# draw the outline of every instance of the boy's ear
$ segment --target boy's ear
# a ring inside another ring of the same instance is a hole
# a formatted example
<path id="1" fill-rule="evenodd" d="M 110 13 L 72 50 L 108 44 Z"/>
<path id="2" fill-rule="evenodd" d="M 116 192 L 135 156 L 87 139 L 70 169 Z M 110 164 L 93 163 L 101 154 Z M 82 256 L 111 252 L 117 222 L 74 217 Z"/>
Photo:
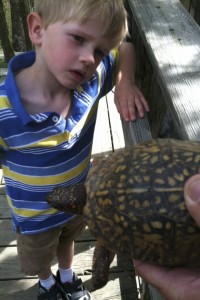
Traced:
<path id="1" fill-rule="evenodd" d="M 42 20 L 40 16 L 36 13 L 35 12 L 31 12 L 27 17 L 27 21 L 29 34 L 29 37 L 33 45 L 41 45 L 42 39 L 42 33 L 43 29 L 42 24 Z"/>

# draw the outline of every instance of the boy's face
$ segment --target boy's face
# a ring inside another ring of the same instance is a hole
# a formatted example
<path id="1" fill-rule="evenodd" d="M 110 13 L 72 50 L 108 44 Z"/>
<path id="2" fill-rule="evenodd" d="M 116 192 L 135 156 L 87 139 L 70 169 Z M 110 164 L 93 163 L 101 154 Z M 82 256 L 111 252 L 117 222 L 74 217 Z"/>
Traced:
<path id="1" fill-rule="evenodd" d="M 91 78 L 103 57 L 107 55 L 114 46 L 111 41 L 102 37 L 103 27 L 103 20 L 91 19 L 84 23 L 82 25 L 76 21 L 70 21 L 64 24 L 61 22 L 49 25 L 46 29 L 42 29 L 41 34 L 41 43 L 37 53 L 37 58 L 42 64 L 42 68 L 48 75 L 48 72 L 61 84 L 67 88 L 72 89 Z"/>

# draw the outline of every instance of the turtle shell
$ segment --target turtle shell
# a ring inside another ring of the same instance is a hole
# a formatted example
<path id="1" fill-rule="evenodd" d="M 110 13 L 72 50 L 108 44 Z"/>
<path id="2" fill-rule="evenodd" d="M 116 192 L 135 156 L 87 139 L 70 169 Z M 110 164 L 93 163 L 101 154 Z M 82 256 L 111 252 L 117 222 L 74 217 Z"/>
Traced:
<path id="1" fill-rule="evenodd" d="M 188 213 L 184 203 L 183 191 L 183 187 L 187 179 L 191 176 L 200 172 L 200 143 L 196 142 L 162 139 L 158 139 L 143 143 L 131 148 L 122 149 L 107 157 L 98 159 L 91 169 L 86 183 L 87 197 L 87 203 L 84 209 L 83 213 L 86 217 L 86 221 L 92 233 L 108 247 L 116 252 L 121 252 L 133 258 L 169 266 L 188 265 L 200 266 L 200 230 Z"/>

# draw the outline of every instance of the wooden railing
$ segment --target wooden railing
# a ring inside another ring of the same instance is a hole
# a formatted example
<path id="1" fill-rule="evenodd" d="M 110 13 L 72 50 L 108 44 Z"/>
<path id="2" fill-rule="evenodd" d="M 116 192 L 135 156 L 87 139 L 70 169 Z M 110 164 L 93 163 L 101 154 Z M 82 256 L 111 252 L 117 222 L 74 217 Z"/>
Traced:
<path id="1" fill-rule="evenodd" d="M 188 13 L 179 0 L 170 0 L 166 1 L 158 0 L 126 0 L 129 6 L 130 22 L 130 32 L 132 40 L 135 45 L 138 61 L 137 74 L 141 81 L 141 88 L 150 104 L 151 111 L 148 115 L 148 117 L 153 137 L 164 136 L 176 137 L 181 139 L 200 140 L 200 122 L 199 122 L 200 108 L 200 28 L 189 13 Z"/>
<path id="2" fill-rule="evenodd" d="M 198 0 L 180 0 L 181 2 L 185 7 L 188 11 L 193 17 L 198 24 L 200 25 L 200 1 Z"/>
<path id="3" fill-rule="evenodd" d="M 190 12 L 185 8 L 179 0 L 126 0 L 126 4 L 129 17 L 129 24 L 130 38 L 135 45 L 137 57 L 137 78 L 140 83 L 141 89 L 149 103 L 151 111 L 145 119 L 137 121 L 134 123 L 123 124 L 125 140 L 126 145 L 134 144 L 153 137 L 166 137 L 183 139 L 188 140 L 200 140 L 200 28 L 197 23 L 197 10 L 200 6 L 199 2 L 194 0 L 190 0 Z M 145 300 L 148 296 L 151 300 L 161 300 L 162 298 L 154 288 L 148 285 L 144 284 L 144 286 L 148 286 L 149 294 L 144 296 Z M 194 19 L 194 8 L 191 4 L 196 5 L 196 22 Z"/>

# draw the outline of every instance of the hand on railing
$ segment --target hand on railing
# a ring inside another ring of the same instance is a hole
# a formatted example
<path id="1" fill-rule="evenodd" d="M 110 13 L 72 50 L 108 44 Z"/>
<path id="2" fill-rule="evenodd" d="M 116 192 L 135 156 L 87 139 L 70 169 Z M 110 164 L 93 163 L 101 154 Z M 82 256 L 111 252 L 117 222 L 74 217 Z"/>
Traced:
<path id="1" fill-rule="evenodd" d="M 149 111 L 149 107 L 147 102 L 141 91 L 139 89 L 135 84 L 135 70 L 136 62 L 135 49 L 133 43 L 124 42 L 120 45 L 119 52 L 119 66 L 116 79 L 115 91 L 115 95 L 114 100 L 118 111 L 121 116 L 122 120 L 127 121 L 135 121 L 137 117 L 144 118 L 145 112 Z"/>
<path id="2" fill-rule="evenodd" d="M 114 99 L 117 109 L 120 114 L 122 119 L 125 121 L 135 121 L 138 117 L 143 118 L 145 114 L 145 112 L 149 112 L 149 107 L 147 102 L 145 98 L 142 93 L 136 85 L 134 85 L 127 79 L 128 80 L 124 80 L 119 84 L 115 88 L 115 95 Z"/>

